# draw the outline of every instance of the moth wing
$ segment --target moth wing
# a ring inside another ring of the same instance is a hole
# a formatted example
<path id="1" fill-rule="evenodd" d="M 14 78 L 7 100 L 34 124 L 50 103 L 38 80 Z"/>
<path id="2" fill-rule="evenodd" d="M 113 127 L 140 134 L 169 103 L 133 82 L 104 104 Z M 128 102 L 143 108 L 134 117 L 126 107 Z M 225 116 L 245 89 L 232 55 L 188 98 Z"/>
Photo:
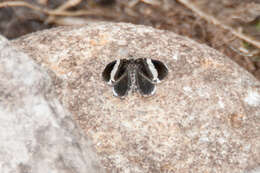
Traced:
<path id="1" fill-rule="evenodd" d="M 153 75 L 149 67 L 149 66 L 146 61 L 146 58 L 140 58 L 136 60 L 136 63 L 140 64 L 139 65 L 139 70 L 141 71 L 142 75 L 143 75 L 150 79 L 151 80 L 153 79 Z"/>
<path id="2" fill-rule="evenodd" d="M 138 71 L 136 75 L 137 76 L 136 80 L 138 89 L 140 93 L 144 96 L 149 96 L 154 94 L 156 89 L 155 83 L 154 85 L 151 80 L 144 75 L 141 71 Z"/>
<path id="3" fill-rule="evenodd" d="M 113 77 L 115 81 L 119 80 L 126 72 L 127 74 L 126 70 L 128 63 L 129 62 L 125 59 L 121 59 L 119 62 L 118 67 L 117 65 L 117 69 L 115 69 L 116 71 L 114 76 Z"/>
<path id="4" fill-rule="evenodd" d="M 111 62 L 107 65 L 102 73 L 103 80 L 107 82 L 109 82 L 111 77 L 111 73 L 116 63 L 116 61 L 113 61 Z"/>
<path id="5" fill-rule="evenodd" d="M 154 66 L 157 71 L 158 75 L 158 79 L 160 80 L 164 79 L 167 75 L 168 73 L 168 69 L 166 65 L 160 61 L 152 59 L 152 62 Z"/>
<path id="6" fill-rule="evenodd" d="M 124 73 L 116 82 L 113 86 L 113 93 L 115 96 L 122 97 L 126 95 L 127 95 L 128 92 L 130 88 L 128 87 L 131 85 L 131 81 L 128 75 L 128 73 Z"/>

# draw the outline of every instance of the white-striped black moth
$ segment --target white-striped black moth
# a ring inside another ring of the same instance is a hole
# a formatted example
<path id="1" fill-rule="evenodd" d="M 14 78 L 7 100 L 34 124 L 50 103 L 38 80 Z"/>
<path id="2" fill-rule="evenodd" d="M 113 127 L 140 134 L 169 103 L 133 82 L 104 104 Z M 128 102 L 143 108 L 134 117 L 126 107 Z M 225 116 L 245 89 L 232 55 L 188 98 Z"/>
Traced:
<path id="1" fill-rule="evenodd" d="M 109 84 L 113 86 L 113 94 L 119 97 L 123 97 L 127 95 L 129 91 L 135 92 L 137 89 L 141 95 L 146 96 L 150 96 L 154 94 L 156 89 L 155 84 L 160 83 L 161 80 L 166 77 L 168 73 L 168 69 L 166 65 L 160 61 L 152 59 L 146 58 L 139 58 L 137 59 L 120 59 L 113 61 L 106 66 L 102 74 L 103 79 Z"/>

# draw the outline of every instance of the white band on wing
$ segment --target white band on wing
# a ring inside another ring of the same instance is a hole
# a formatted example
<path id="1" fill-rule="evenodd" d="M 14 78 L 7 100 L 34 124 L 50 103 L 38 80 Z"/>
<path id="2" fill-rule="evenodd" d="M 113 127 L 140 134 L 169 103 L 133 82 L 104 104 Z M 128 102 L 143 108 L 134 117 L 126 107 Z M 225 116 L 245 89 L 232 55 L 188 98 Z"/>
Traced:
<path id="1" fill-rule="evenodd" d="M 111 84 L 115 82 L 114 76 L 115 77 L 117 71 L 120 64 L 120 60 L 117 60 L 115 66 L 114 64 L 113 70 L 112 70 L 110 75 L 110 79 L 108 83 L 109 85 L 113 85 Z"/>
<path id="2" fill-rule="evenodd" d="M 150 70 L 153 76 L 153 81 L 158 82 L 159 82 L 158 76 L 158 72 L 155 67 L 151 59 L 147 58 L 146 61 L 148 65 L 148 67 Z"/>

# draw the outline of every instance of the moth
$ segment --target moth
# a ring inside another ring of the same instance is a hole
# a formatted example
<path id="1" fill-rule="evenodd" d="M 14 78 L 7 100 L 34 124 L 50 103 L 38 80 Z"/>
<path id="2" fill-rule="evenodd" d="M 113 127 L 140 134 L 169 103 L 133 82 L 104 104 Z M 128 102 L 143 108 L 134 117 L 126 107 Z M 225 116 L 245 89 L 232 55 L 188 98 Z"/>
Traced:
<path id="1" fill-rule="evenodd" d="M 120 59 L 113 61 L 106 65 L 105 69 L 102 73 L 103 80 L 113 87 L 113 95 L 120 97 L 125 97 L 128 93 L 130 91 L 134 92 L 137 91 L 143 96 L 150 96 L 154 94 L 156 90 L 156 84 L 161 82 L 161 80 L 165 78 L 168 73 L 168 69 L 166 65 L 161 61 L 147 58 L 140 58 L 136 59 Z"/>

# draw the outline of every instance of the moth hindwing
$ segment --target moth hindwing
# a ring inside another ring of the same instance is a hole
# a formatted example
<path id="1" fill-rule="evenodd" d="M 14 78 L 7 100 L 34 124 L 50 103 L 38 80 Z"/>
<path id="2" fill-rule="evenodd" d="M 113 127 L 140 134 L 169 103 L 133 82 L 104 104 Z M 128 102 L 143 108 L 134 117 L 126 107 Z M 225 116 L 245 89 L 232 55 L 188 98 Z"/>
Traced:
<path id="1" fill-rule="evenodd" d="M 159 83 L 163 79 L 167 76 L 168 72 L 167 66 L 162 62 L 157 60 L 146 58 L 139 58 L 137 59 L 121 59 L 114 61 L 110 62 L 105 68 L 102 74 L 103 80 L 109 84 L 113 86 L 113 91 L 114 95 L 119 97 L 123 97 L 127 95 L 129 91 L 135 92 L 137 90 L 141 95 L 146 96 L 154 95 L 156 88 L 155 84 Z"/>

